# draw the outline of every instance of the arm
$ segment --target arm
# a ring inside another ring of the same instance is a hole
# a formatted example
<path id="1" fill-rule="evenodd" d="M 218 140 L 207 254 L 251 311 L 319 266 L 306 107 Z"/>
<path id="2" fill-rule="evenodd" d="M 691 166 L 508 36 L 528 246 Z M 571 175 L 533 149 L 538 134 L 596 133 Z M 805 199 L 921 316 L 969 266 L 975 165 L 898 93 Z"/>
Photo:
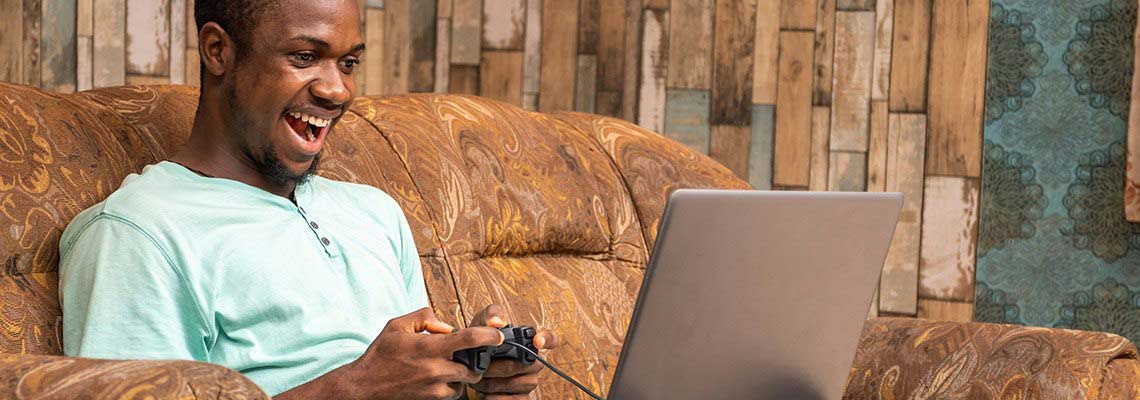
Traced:
<path id="1" fill-rule="evenodd" d="M 60 267 L 60 293 L 64 330 L 64 353 L 71 356 L 126 359 L 176 359 L 208 361 L 209 326 L 194 295 L 184 283 L 177 268 L 150 236 L 128 221 L 109 216 L 98 216 L 80 228 L 72 243 L 65 245 Z"/>

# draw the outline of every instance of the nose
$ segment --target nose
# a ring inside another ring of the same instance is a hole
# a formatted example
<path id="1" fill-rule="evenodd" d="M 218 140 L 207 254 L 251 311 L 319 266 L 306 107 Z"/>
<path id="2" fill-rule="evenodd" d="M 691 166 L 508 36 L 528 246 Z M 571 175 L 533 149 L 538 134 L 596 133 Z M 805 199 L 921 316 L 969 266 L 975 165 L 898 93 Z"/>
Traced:
<path id="1" fill-rule="evenodd" d="M 344 74 L 334 65 L 331 67 L 321 68 L 320 76 L 310 85 L 310 92 L 324 105 L 332 106 L 326 108 L 339 108 L 350 100 L 352 91 L 349 86 L 348 77 Z"/>

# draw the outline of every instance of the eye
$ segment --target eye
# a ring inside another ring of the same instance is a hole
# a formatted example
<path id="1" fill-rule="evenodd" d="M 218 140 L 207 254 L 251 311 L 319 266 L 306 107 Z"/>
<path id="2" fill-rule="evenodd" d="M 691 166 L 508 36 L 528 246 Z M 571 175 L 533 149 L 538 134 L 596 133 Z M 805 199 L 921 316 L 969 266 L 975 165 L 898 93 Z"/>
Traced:
<path id="1" fill-rule="evenodd" d="M 298 52 L 290 54 L 294 61 L 301 65 L 307 65 L 311 64 L 316 61 L 317 55 L 311 52 Z"/>
<path id="2" fill-rule="evenodd" d="M 356 66 L 360 64 L 360 60 L 353 58 L 342 60 L 341 64 L 345 71 L 351 73 Z"/>

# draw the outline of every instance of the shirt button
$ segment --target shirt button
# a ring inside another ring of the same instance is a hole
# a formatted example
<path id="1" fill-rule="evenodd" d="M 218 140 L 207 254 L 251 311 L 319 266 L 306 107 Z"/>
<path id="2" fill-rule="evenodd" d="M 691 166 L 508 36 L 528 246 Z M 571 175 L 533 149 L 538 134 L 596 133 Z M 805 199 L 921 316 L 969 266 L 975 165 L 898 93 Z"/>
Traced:
<path id="1" fill-rule="evenodd" d="M 331 241 L 329 239 L 325 238 L 321 238 L 321 242 L 326 246 L 330 245 L 331 243 Z"/>
<path id="2" fill-rule="evenodd" d="M 310 225 L 312 229 L 319 229 L 319 225 L 315 222 L 310 222 L 309 226 Z"/>

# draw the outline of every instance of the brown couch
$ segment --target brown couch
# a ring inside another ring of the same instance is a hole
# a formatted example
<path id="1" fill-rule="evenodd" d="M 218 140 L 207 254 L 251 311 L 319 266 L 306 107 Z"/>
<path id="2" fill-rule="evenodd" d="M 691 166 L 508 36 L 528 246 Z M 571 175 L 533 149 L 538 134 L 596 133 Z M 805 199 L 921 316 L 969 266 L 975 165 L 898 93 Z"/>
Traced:
<path id="1" fill-rule="evenodd" d="M 565 342 L 549 359 L 592 388 L 604 393 L 612 374 L 666 198 L 673 189 L 694 187 L 748 189 L 747 185 L 711 159 L 624 121 L 577 113 L 539 114 L 481 98 L 449 95 L 410 95 L 359 99 L 329 141 L 321 173 L 327 177 L 375 185 L 398 199 L 410 221 L 423 263 L 432 305 L 444 320 L 461 325 L 487 303 L 504 304 L 516 322 L 558 330 Z M 184 361 L 111 361 L 60 357 L 57 252 L 59 234 L 72 217 L 114 191 L 124 176 L 171 155 L 188 133 L 197 99 L 194 88 L 175 86 L 110 88 L 70 95 L 49 94 L 32 88 L 0 83 L 0 242 L 0 398 L 77 398 L 134 397 L 226 399 L 264 398 L 265 394 L 238 373 L 218 366 Z M 981 324 L 940 323 L 903 319 L 875 319 L 866 326 L 845 397 L 855 399 L 950 398 L 1135 398 L 1140 365 L 1131 342 L 1114 335 Z M 538 397 L 549 399 L 583 398 L 568 384 L 547 373 Z"/>

